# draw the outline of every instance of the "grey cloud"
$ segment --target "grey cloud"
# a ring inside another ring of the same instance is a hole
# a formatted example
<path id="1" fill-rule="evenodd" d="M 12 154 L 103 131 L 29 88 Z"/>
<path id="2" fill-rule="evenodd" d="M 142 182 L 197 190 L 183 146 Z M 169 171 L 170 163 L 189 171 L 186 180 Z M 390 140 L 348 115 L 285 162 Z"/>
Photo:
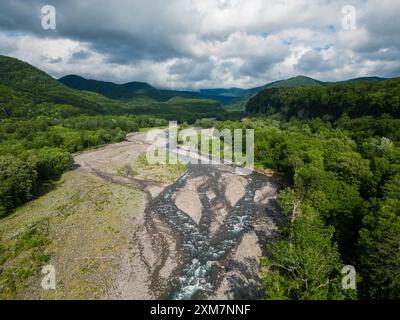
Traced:
<path id="1" fill-rule="evenodd" d="M 83 60 L 88 58 L 92 55 L 91 54 L 88 50 L 79 50 L 81 51 L 74 52 L 72 55 L 71 59 L 74 61 Z"/>
<path id="2" fill-rule="evenodd" d="M 173 75 L 177 75 L 182 80 L 189 81 L 193 81 L 210 80 L 214 68 L 214 64 L 210 61 L 199 62 L 194 60 L 187 60 L 183 61 L 178 61 L 176 62 L 168 68 L 169 74 Z"/>
<path id="3" fill-rule="evenodd" d="M 330 59 L 324 59 L 320 52 L 313 50 L 311 50 L 302 55 L 302 56 L 299 60 L 296 66 L 300 71 L 305 72 L 321 72 L 326 70 L 330 70 L 345 65 L 349 62 L 346 56 L 346 53 L 342 53 L 341 58 L 337 61 Z"/>
<path id="4" fill-rule="evenodd" d="M 281 61 L 281 59 L 271 60 L 265 57 L 251 57 L 253 58 L 246 59 L 243 64 L 239 69 L 242 74 L 245 74 L 251 76 L 259 76 L 264 74 L 276 63 Z"/>
<path id="5" fill-rule="evenodd" d="M 348 0 L 306 0 L 266 1 L 218 0 L 211 1 L 163 0 L 85 0 L 50 0 L 45 3 L 41 0 L 2 0 L 0 4 L 0 31 L 4 36 L 0 42 L 0 54 L 20 54 L 24 48 L 13 40 L 19 37 L 10 33 L 20 32 L 29 33 L 33 39 L 68 39 L 78 42 L 79 46 L 61 57 L 57 50 L 42 60 L 43 53 L 37 47 L 37 59 L 32 52 L 29 56 L 32 61 L 52 74 L 75 73 L 103 77 L 121 82 L 133 80 L 153 81 L 160 85 L 187 88 L 202 85 L 218 86 L 231 85 L 261 85 L 281 68 L 285 75 L 295 75 L 300 72 L 314 74 L 326 78 L 333 74 L 337 77 L 359 73 L 360 67 L 386 77 L 398 71 L 396 62 L 400 52 L 400 18 L 400 2 L 387 0 L 352 0 L 358 15 L 358 29 L 354 32 L 343 33 L 340 27 L 342 5 L 348 4 Z M 40 10 L 44 4 L 53 4 L 57 10 L 57 30 L 52 33 L 40 28 Z M 327 57 L 312 48 L 327 48 L 329 44 L 332 55 Z M 366 61 L 372 61 L 366 69 Z"/>

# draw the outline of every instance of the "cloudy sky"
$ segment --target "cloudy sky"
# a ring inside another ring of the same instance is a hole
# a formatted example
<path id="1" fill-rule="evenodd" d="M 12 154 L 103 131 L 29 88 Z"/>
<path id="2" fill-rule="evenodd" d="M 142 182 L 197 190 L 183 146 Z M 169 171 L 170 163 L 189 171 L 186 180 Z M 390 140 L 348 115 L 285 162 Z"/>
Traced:
<path id="1" fill-rule="evenodd" d="M 0 54 L 17 57 L 42 69 L 57 78 L 72 73 L 95 79 L 112 81 L 120 83 L 136 80 L 145 81 L 159 88 L 191 89 L 225 87 L 253 87 L 277 80 L 301 74 L 324 80 L 341 80 L 355 77 L 376 75 L 387 77 L 400 76 L 400 0 L 394 0 L 159 0 L 7 0 L 0 0 Z M 56 30 L 43 30 L 41 8 L 46 5 L 53 5 L 56 10 Z M 355 7 L 355 26 L 351 13 L 342 8 L 347 5 Z"/>

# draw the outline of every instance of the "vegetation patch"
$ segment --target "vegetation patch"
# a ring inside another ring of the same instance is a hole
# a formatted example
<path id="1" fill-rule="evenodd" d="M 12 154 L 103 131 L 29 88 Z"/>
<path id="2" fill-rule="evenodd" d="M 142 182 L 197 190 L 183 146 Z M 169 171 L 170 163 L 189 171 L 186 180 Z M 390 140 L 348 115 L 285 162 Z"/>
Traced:
<path id="1" fill-rule="evenodd" d="M 137 171 L 138 175 L 136 176 L 149 180 L 153 180 L 165 183 L 170 183 L 174 181 L 181 175 L 186 171 L 186 165 L 179 162 L 179 160 L 177 164 L 170 164 L 168 160 L 166 164 L 150 164 L 147 159 L 146 153 L 142 153 L 137 159 L 133 167 Z M 167 156 L 167 157 L 169 161 L 169 156 Z"/>
<path id="2" fill-rule="evenodd" d="M 1 236 L 0 247 L 0 299 L 40 299 L 71 299 L 100 298 L 105 297 L 114 282 L 122 261 L 133 255 L 132 242 L 133 218 L 145 196 L 137 190 L 123 186 L 109 183 L 97 177 L 76 170 L 64 174 L 53 190 L 20 208 L 12 215 L 0 220 L 0 232 Z M 42 276 L 40 272 L 42 266 L 49 264 L 55 267 L 56 273 L 56 290 L 43 290 L 41 286 Z"/>
<path id="3" fill-rule="evenodd" d="M 266 299 L 347 299 L 354 298 L 395 299 L 400 296 L 399 266 L 400 220 L 400 119 L 387 115 L 375 118 L 368 116 L 352 119 L 345 114 L 336 121 L 323 120 L 319 118 L 300 120 L 296 119 L 286 120 L 278 114 L 269 117 L 257 116 L 237 121 L 219 122 L 216 127 L 220 129 L 255 129 L 255 162 L 257 167 L 281 172 L 288 188 L 280 191 L 279 200 L 281 207 L 288 217 L 288 224 L 282 232 L 281 240 L 267 248 L 262 264 L 265 269 L 263 276 Z M 345 265 L 353 265 L 357 272 L 357 290 L 341 290 L 341 268 Z"/>

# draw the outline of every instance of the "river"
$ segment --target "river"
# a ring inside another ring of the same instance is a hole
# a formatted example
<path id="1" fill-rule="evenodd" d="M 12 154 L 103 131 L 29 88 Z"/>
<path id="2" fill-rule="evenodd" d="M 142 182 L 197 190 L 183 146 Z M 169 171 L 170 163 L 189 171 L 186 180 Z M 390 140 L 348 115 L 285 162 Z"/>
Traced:
<path id="1" fill-rule="evenodd" d="M 263 220 L 279 220 L 279 213 L 276 206 L 276 194 L 270 177 L 255 172 L 248 176 L 235 177 L 233 172 L 229 167 L 222 165 L 189 164 L 186 173 L 159 195 L 148 208 L 146 213 L 148 217 L 157 217 L 168 225 L 179 239 L 179 249 L 182 260 L 176 273 L 175 281 L 164 297 L 170 299 L 197 299 L 207 297 L 212 294 L 221 283 L 226 269 L 222 267 L 227 263 L 232 252 L 239 244 L 244 234 L 250 231 L 254 232 L 256 223 Z M 188 212 L 196 203 L 191 204 L 185 203 L 186 212 L 177 206 L 176 200 L 177 194 L 188 188 L 196 192 L 201 203 L 201 218 L 196 222 Z M 232 202 L 227 193 L 228 188 L 231 190 L 240 187 L 236 185 L 229 185 L 229 183 L 240 184 L 242 190 Z M 269 230 L 257 230 L 260 246 L 264 245 Z M 212 226 L 218 218 L 218 214 L 223 215 L 223 221 L 216 229 Z M 259 290 L 254 290 L 254 295 L 246 298 L 259 298 Z M 261 190 L 268 188 L 267 193 L 263 196 Z M 223 213 L 215 208 L 226 208 Z M 190 185 L 190 181 L 198 181 L 199 183 Z M 255 196 L 258 189 L 258 198 Z M 253 275 L 256 279 L 258 275 Z"/>

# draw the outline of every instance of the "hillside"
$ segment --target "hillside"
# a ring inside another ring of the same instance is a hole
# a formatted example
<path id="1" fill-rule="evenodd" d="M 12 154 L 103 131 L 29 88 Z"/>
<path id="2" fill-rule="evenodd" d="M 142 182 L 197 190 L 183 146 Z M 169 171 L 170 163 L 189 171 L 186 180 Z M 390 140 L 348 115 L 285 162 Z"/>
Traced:
<path id="1" fill-rule="evenodd" d="M 257 94 L 249 100 L 246 106 L 247 113 L 262 113 L 271 114 L 279 112 L 289 118 L 293 116 L 301 118 L 306 117 L 328 117 L 337 118 L 346 113 L 353 117 L 369 115 L 379 116 L 386 113 L 395 116 L 400 116 L 400 77 L 395 79 L 376 81 L 348 81 L 344 83 L 335 83 L 322 86 L 269 88 L 262 91 Z"/>
<path id="2" fill-rule="evenodd" d="M 121 84 L 96 80 L 88 79 L 75 75 L 68 75 L 59 79 L 59 82 L 69 87 L 77 90 L 90 91 L 98 93 L 112 99 L 123 100 L 123 101 L 142 96 L 148 97 L 158 101 L 166 101 L 176 96 L 193 98 L 190 92 L 166 90 L 159 90 L 144 82 L 139 82 L 135 81 L 127 83 Z"/>
<path id="3" fill-rule="evenodd" d="M 388 78 L 384 78 L 375 76 L 371 77 L 363 77 L 355 78 L 343 81 L 339 81 L 342 82 L 352 82 L 369 81 L 381 81 L 388 80 Z"/>
<path id="4" fill-rule="evenodd" d="M 248 96 L 253 89 L 247 90 L 248 89 L 232 88 L 227 89 L 221 88 L 214 89 L 202 89 L 194 94 L 196 97 L 215 100 L 224 105 L 230 105 L 236 103 L 244 98 Z"/>
<path id="5" fill-rule="evenodd" d="M 135 111 L 135 115 L 152 115 L 169 120 L 176 120 L 180 122 L 185 122 L 194 123 L 197 119 L 206 118 L 211 118 L 226 119 L 226 112 L 222 106 L 216 101 L 205 99 L 199 99 L 193 98 L 191 99 L 178 96 L 164 102 L 160 102 L 147 98 L 142 97 L 133 99 L 127 103 L 128 108 Z"/>
<path id="6" fill-rule="evenodd" d="M 276 81 L 267 84 L 263 86 L 247 89 L 237 88 L 227 88 L 201 89 L 198 91 L 179 91 L 158 89 L 144 82 L 139 82 L 135 81 L 123 84 L 117 84 L 110 82 L 91 80 L 75 75 L 69 75 L 59 79 L 60 82 L 69 87 L 74 89 L 95 92 L 112 99 L 116 99 L 125 101 L 144 96 L 160 102 L 165 102 L 176 96 L 180 97 L 213 100 L 225 106 L 229 110 L 243 110 L 246 103 L 252 96 L 265 89 L 280 88 L 299 87 L 322 86 L 328 84 L 328 82 L 324 82 L 308 77 L 300 75 L 289 79 Z M 384 78 L 374 77 L 364 77 L 362 78 L 350 79 L 341 82 L 378 81 L 386 80 Z"/>
<path id="7" fill-rule="evenodd" d="M 324 82 L 308 77 L 300 75 L 286 80 L 282 80 L 273 82 L 266 85 L 261 88 L 262 89 L 278 88 L 293 87 L 303 87 L 316 86 L 320 86 L 324 85 Z"/>
<path id="8" fill-rule="evenodd" d="M 226 105 L 228 109 L 232 108 L 236 110 L 240 109 L 244 110 L 243 106 L 245 101 L 255 94 L 264 89 L 270 88 L 285 87 L 311 86 L 318 85 L 323 85 L 323 82 L 308 77 L 302 76 L 298 76 L 293 78 L 285 80 L 281 80 L 266 84 L 264 86 L 247 89 L 235 88 L 223 89 L 225 88 L 207 89 L 202 89 L 198 92 L 192 94 L 197 97 L 215 100 L 219 102 L 224 105 Z M 238 109 L 238 105 L 240 106 Z"/>
<path id="9" fill-rule="evenodd" d="M 219 99 L 223 100 L 222 104 L 226 105 L 226 111 L 245 111 L 245 107 L 249 99 L 259 92 L 268 89 L 286 87 L 314 86 L 320 86 L 325 84 L 320 81 L 308 77 L 302 76 L 296 76 L 296 77 L 285 80 L 274 81 L 263 86 L 249 89 L 217 89 L 216 91 L 210 90 L 202 90 L 201 92 L 205 91 L 206 94 L 214 93 L 220 95 L 217 97 L 213 96 L 209 98 L 220 101 Z"/>
<path id="10" fill-rule="evenodd" d="M 89 92 L 82 92 L 70 89 L 40 70 L 29 64 L 14 58 L 0 55 L 0 82 L 2 94 L 0 100 L 1 117 L 21 116 L 40 114 L 38 105 L 42 105 L 47 102 L 46 111 L 51 112 L 51 108 L 61 107 L 75 113 L 95 114 L 116 113 L 123 113 L 124 106 L 116 101 L 111 100 L 97 94 Z"/>
<path id="11" fill-rule="evenodd" d="M 146 83 L 140 82 L 134 82 L 128 83 L 124 85 L 120 85 L 110 82 L 101 81 L 93 80 L 89 80 L 79 76 L 75 75 L 68 75 L 58 80 L 65 85 L 71 88 L 79 90 L 96 92 L 105 96 L 112 99 L 128 99 L 133 97 L 137 95 L 150 95 L 157 90 Z"/>
<path id="12" fill-rule="evenodd" d="M 64 117 L 75 116 L 80 114 L 93 115 L 148 115 L 173 120 L 194 121 L 198 118 L 211 117 L 224 117 L 225 112 L 217 102 L 203 99 L 196 99 L 187 94 L 182 94 L 179 100 L 170 100 L 176 96 L 176 91 L 168 91 L 158 90 L 143 82 L 132 82 L 122 85 L 117 85 L 110 82 L 92 81 L 76 76 L 65 77 L 64 81 L 73 83 L 79 89 L 72 89 L 31 65 L 14 58 L 4 56 L 0 56 L 0 119 L 20 117 L 24 118 L 43 115 L 47 116 Z M 122 101 L 110 98 L 93 91 L 103 91 L 110 96 L 126 96 Z M 131 98 L 131 92 L 135 92 Z M 161 98 L 161 102 L 156 100 Z"/>

